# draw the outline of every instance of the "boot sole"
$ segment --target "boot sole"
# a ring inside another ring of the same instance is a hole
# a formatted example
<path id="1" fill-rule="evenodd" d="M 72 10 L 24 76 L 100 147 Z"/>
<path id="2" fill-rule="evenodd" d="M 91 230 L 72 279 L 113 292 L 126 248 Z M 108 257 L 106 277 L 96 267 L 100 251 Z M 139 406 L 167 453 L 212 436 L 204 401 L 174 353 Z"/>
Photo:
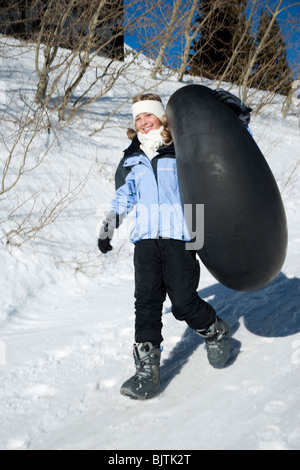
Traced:
<path id="1" fill-rule="evenodd" d="M 121 395 L 122 395 L 135 400 L 140 400 L 140 401 L 154 398 L 158 396 L 159 395 L 159 391 L 157 392 L 151 392 L 141 395 L 138 394 L 133 392 L 132 390 L 124 388 L 123 387 L 120 391 Z"/>

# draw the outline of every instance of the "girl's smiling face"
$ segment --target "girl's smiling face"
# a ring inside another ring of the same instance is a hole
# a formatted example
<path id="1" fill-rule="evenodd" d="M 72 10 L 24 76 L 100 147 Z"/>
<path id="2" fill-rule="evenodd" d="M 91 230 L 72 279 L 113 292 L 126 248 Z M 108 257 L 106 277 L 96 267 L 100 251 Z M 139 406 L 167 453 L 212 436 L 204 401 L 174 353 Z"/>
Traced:
<path id="1" fill-rule="evenodd" d="M 143 134 L 148 134 L 150 131 L 159 129 L 162 125 L 161 121 L 154 114 L 148 113 L 140 113 L 136 118 L 135 123 L 137 130 L 141 132 Z"/>

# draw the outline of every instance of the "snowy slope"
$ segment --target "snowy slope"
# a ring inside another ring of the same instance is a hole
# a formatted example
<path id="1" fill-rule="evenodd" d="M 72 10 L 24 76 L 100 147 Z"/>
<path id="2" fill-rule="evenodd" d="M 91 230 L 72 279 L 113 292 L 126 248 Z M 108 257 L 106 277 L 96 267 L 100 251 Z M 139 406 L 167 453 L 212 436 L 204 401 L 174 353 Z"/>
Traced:
<path id="1" fill-rule="evenodd" d="M 281 98 L 253 116 L 251 128 L 274 173 L 283 196 L 289 222 L 289 252 L 282 273 L 268 288 L 249 294 L 233 292 L 218 284 L 203 266 L 199 295 L 211 302 L 222 317 L 228 320 L 233 330 L 233 349 L 228 367 L 220 371 L 209 368 L 202 340 L 171 316 L 169 301 L 164 307 L 164 347 L 162 367 L 162 394 L 148 402 L 131 401 L 119 394 L 119 386 L 132 374 L 133 310 L 134 276 L 132 258 L 133 248 L 126 239 L 126 230 L 115 239 L 113 252 L 106 257 L 98 255 L 96 247 L 96 226 L 102 220 L 114 191 L 114 170 L 128 143 L 125 130 L 130 121 L 130 103 L 125 104 L 103 131 L 90 137 L 114 108 L 146 86 L 155 86 L 156 82 L 150 80 L 146 63 L 130 68 L 126 76 L 120 79 L 105 99 L 93 104 L 83 116 L 64 129 L 40 133 L 29 158 L 36 159 L 56 136 L 47 157 L 38 168 L 20 179 L 16 195 L 19 204 L 38 192 L 34 210 L 38 213 L 40 205 L 71 190 L 74 200 L 56 220 L 37 235 L 35 240 L 19 247 L 1 242 L 0 307 L 0 449 L 147 449 L 151 450 L 234 449 L 300 449 L 300 306 L 300 280 L 299 167 L 295 169 L 300 155 L 299 123 L 296 109 L 283 121 L 281 114 Z M 22 104 L 22 94 L 32 100 L 36 81 L 33 52 L 25 51 L 8 60 L 0 59 L 0 113 L 9 99 L 11 116 L 17 116 Z M 172 78 L 154 87 L 166 103 L 170 95 L 182 85 Z M 6 197 L 1 200 L 1 223 L 12 210 L 13 198 Z M 0 134 L 8 139 L 13 134 L 14 124 L 1 122 Z M 21 209 L 12 220 L 0 225 L 0 232 L 22 218 Z M 0 140 L 1 167 L 6 154 L 5 139 Z"/>

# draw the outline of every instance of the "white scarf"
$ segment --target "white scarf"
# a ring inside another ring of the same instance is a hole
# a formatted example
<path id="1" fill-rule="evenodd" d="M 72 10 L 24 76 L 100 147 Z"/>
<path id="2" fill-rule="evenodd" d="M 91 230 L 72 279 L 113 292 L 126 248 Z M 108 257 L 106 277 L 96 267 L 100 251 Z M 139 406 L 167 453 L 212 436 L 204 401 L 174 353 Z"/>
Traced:
<path id="1" fill-rule="evenodd" d="M 164 143 L 163 137 L 161 136 L 161 132 L 162 132 L 164 128 L 163 126 L 159 129 L 150 131 L 148 134 L 143 134 L 140 132 L 138 132 L 138 138 L 141 144 L 141 148 L 148 157 L 150 159 L 151 159 L 153 155 Z"/>

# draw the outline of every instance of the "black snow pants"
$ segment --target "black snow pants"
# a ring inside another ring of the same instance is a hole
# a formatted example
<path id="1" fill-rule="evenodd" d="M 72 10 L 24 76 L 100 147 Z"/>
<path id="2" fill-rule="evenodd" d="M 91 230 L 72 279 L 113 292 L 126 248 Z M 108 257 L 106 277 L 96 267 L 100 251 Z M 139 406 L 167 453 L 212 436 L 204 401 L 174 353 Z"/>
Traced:
<path id="1" fill-rule="evenodd" d="M 172 303 L 172 312 L 177 320 L 184 321 L 193 329 L 207 329 L 216 319 L 216 313 L 213 307 L 199 297 L 197 291 L 200 278 L 200 270 L 199 263 L 196 258 L 196 252 L 187 250 L 185 242 L 169 239 L 151 239 L 138 242 L 135 247 L 134 261 L 135 267 L 135 307 L 136 311 L 135 336 L 136 343 L 151 342 L 157 346 L 163 341 L 162 332 L 162 315 L 163 305 L 167 293 Z"/>

